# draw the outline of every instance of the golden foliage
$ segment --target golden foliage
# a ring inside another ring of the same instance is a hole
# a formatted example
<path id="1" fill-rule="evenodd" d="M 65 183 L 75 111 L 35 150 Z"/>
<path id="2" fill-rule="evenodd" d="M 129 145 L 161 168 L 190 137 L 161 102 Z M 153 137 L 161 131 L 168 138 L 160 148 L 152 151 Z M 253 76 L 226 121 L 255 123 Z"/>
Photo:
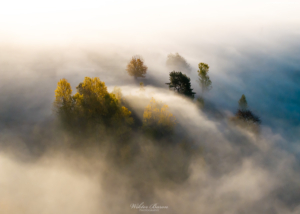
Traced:
<path id="1" fill-rule="evenodd" d="M 62 78 L 57 84 L 57 88 L 55 91 L 55 99 L 54 104 L 57 108 L 66 107 L 71 105 L 72 98 L 71 93 L 72 95 L 72 91 L 70 83 L 68 83 L 66 79 Z"/>
<path id="2" fill-rule="evenodd" d="M 113 93 L 109 93 L 105 84 L 97 77 L 93 78 L 85 77 L 84 81 L 77 86 L 77 93 L 73 96 L 71 95 L 72 91 L 70 84 L 64 79 L 59 82 L 54 94 L 56 95 L 55 106 L 60 108 L 64 108 L 70 117 L 60 117 L 72 126 L 82 127 L 88 124 L 94 124 L 93 126 L 100 124 L 111 127 L 117 134 L 122 134 L 131 129 L 127 126 L 132 124 L 133 120 L 131 117 L 131 112 L 125 107 L 121 105 L 121 89 L 118 89 L 117 95 Z M 67 107 L 71 105 L 71 108 Z"/>
<path id="3" fill-rule="evenodd" d="M 169 112 L 169 108 L 168 105 L 164 105 L 161 103 L 155 102 L 157 101 L 153 98 L 152 98 L 149 105 L 145 108 L 143 116 L 143 125 L 144 129 L 151 129 L 155 132 L 159 132 L 163 135 L 163 132 L 167 133 L 173 130 L 173 129 L 176 124 L 176 119 L 174 115 L 173 117 L 173 114 Z"/>
<path id="4" fill-rule="evenodd" d="M 128 73 L 130 76 L 134 76 L 135 78 L 139 77 L 143 77 L 144 78 L 148 68 L 149 67 L 145 66 L 143 60 L 138 56 L 134 56 L 128 64 L 126 69 Z"/>

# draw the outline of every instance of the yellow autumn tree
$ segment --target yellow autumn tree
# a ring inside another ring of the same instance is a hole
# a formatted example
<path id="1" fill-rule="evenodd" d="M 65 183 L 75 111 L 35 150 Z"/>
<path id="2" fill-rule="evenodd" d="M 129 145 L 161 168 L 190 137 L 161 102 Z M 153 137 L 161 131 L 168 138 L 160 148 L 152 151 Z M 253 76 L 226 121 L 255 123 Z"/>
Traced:
<path id="1" fill-rule="evenodd" d="M 143 116 L 143 129 L 147 132 L 153 135 L 158 136 L 165 136 L 169 134 L 173 131 L 173 129 L 176 124 L 176 119 L 170 111 L 168 105 L 166 105 L 162 103 L 157 102 L 154 98 L 152 98 L 148 106 L 145 108 Z"/>
<path id="2" fill-rule="evenodd" d="M 84 81 L 76 87 L 77 93 L 73 96 L 71 95 L 72 91 L 71 86 L 67 84 L 65 79 L 62 83 L 59 82 L 57 90 L 55 92 L 59 98 L 56 98 L 55 103 L 62 102 L 59 100 L 71 100 L 72 106 L 69 110 L 72 116 L 72 126 L 83 129 L 88 129 L 92 127 L 96 127 L 100 125 L 107 128 L 111 129 L 117 134 L 122 134 L 130 130 L 130 126 L 133 122 L 133 119 L 131 117 L 131 113 L 126 107 L 122 106 L 120 101 L 116 95 L 108 92 L 105 83 L 95 76 L 95 78 L 85 77 Z"/>
<path id="3" fill-rule="evenodd" d="M 107 88 L 104 82 L 100 81 L 100 79 L 96 77 L 95 78 L 85 77 L 84 81 L 77 86 L 77 92 L 74 96 L 75 101 L 77 108 L 81 111 L 85 118 L 86 119 L 90 121 L 93 120 L 103 120 L 103 117 L 107 116 L 109 110 L 111 110 L 109 104 L 110 104 L 109 99 L 111 98 L 107 90 Z"/>
<path id="4" fill-rule="evenodd" d="M 57 108 L 61 108 L 71 104 L 72 96 L 72 91 L 70 83 L 65 79 L 61 79 L 57 84 L 57 88 L 55 91 L 55 101 L 54 103 Z"/>
<path id="5" fill-rule="evenodd" d="M 61 79 L 57 84 L 57 88 L 55 91 L 55 95 L 54 108 L 57 114 L 59 114 L 59 115 L 64 122 L 71 119 L 72 115 L 73 104 L 72 91 L 70 83 L 65 79 Z"/>
<path id="6" fill-rule="evenodd" d="M 135 78 L 140 77 L 144 78 L 147 71 L 148 67 L 144 65 L 144 61 L 138 56 L 134 56 L 128 64 L 126 69 L 128 73 L 130 76 L 134 76 Z"/>

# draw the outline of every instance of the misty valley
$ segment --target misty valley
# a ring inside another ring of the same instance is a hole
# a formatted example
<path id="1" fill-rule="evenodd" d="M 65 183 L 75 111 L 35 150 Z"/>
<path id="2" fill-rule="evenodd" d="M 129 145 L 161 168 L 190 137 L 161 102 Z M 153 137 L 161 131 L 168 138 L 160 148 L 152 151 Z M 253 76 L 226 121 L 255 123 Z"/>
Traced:
<path id="1" fill-rule="evenodd" d="M 43 0 L 14 0 L 2 2 L 0 10 L 0 214 L 137 214 L 142 213 L 187 214 L 300 214 L 300 28 L 299 1 L 267 0 L 240 1 L 166 0 L 139 1 L 135 0 L 95 1 Z"/>
<path id="2" fill-rule="evenodd" d="M 297 161 L 289 153 L 281 151 L 276 142 L 281 139 L 264 127 L 264 121 L 256 113 L 244 93 L 234 103 L 236 109 L 229 113 L 215 104 L 209 95 L 214 87 L 214 81 L 209 74 L 210 66 L 204 62 L 198 63 L 198 68 L 195 72 L 182 56 L 177 53 L 168 55 L 165 62 L 166 78 L 162 84 L 151 77 L 151 70 L 141 56 L 136 55 L 125 62 L 123 77 L 127 84 L 108 85 L 101 78 L 107 79 L 106 73 L 99 72 L 99 77 L 90 77 L 92 73 L 80 79 L 74 74 L 65 73 L 66 77 L 59 79 L 51 73 L 39 74 L 37 79 L 31 79 L 31 84 L 21 85 L 14 91 L 8 87 L 8 91 L 14 99 L 8 101 L 2 106 L 1 163 L 3 176 L 1 182 L 6 184 L 1 194 L 1 207 L 9 213 L 41 213 L 53 213 L 59 204 L 64 213 L 82 213 L 77 210 L 97 213 L 134 213 L 159 210 L 166 213 L 199 212 L 218 213 L 230 204 L 232 212 L 239 213 L 249 209 L 259 212 L 273 210 L 268 204 L 275 200 L 281 201 L 281 209 L 297 210 L 299 192 L 291 186 L 298 185 L 299 172 L 295 169 Z M 54 59 L 50 64 L 33 64 L 47 68 L 50 65 L 57 66 L 54 70 L 69 64 L 67 62 L 59 63 Z M 25 201 L 16 201 L 16 197 L 22 197 L 27 196 Z M 178 208 L 179 203 L 186 203 L 190 206 Z M 195 82 L 200 90 L 194 92 Z M 209 203 L 217 203 L 217 206 L 208 206 Z M 89 58 L 89 63 L 94 62 L 95 58 Z M 107 206 L 117 202 L 119 206 Z M 14 180 L 4 180 L 11 176 Z M 190 194 L 194 195 L 191 201 Z"/>

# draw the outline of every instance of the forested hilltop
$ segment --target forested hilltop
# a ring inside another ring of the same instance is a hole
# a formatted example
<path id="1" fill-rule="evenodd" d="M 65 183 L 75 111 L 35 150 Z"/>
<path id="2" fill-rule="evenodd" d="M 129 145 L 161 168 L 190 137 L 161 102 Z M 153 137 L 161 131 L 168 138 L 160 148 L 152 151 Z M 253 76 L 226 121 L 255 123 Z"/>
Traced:
<path id="1" fill-rule="evenodd" d="M 52 73 L 45 72 L 33 75 L 33 80 L 21 78 L 23 73 L 13 79 L 21 85 L 9 82 L 5 85 L 11 92 L 3 90 L 1 111 L 2 119 L 1 145 L 5 155 L 0 156 L 5 187 L 0 195 L 6 198 L 5 207 L 20 212 L 21 208 L 13 205 L 18 194 L 13 191 L 16 186 L 27 196 L 19 204 L 26 208 L 25 213 L 31 214 L 34 207 L 39 212 L 62 209 L 64 213 L 72 212 L 78 214 L 83 210 L 89 213 L 134 213 L 140 211 L 131 208 L 130 204 L 156 204 L 169 207 L 165 213 L 219 213 L 222 209 L 238 214 L 244 209 L 259 213 L 270 213 L 274 211 L 270 205 L 276 200 L 279 204 L 276 209 L 285 210 L 296 210 L 297 188 L 289 188 L 299 186 L 296 178 L 300 177 L 298 169 L 299 165 L 295 157 L 275 144 L 287 141 L 264 123 L 266 118 L 257 108 L 257 100 L 253 99 L 251 91 L 235 86 L 235 81 L 229 82 L 236 91 L 231 100 L 224 96 L 225 104 L 218 102 L 218 93 L 224 94 L 229 87 L 220 88 L 214 64 L 188 62 L 180 53 L 165 55 L 161 60 L 162 64 L 157 71 L 153 60 L 136 55 L 122 60 L 110 61 L 106 58 L 101 61 L 88 52 L 89 61 L 75 59 L 66 63 L 55 61 L 49 64 L 59 67 Z M 44 71 L 40 59 L 34 68 Z M 76 74 L 72 65 L 83 63 Z M 103 67 L 94 70 L 90 68 L 98 68 L 95 62 L 102 63 Z M 16 175 L 13 182 L 9 182 L 12 175 Z M 110 207 L 117 202 L 120 206 Z M 226 109 L 226 104 L 234 107 Z M 15 199 L 6 196 L 11 194 Z M 86 65 L 91 66 L 84 71 Z M 230 81 L 235 78 L 232 74 Z"/>
<path id="2" fill-rule="evenodd" d="M 171 109 L 162 99 L 149 95 L 148 89 L 151 85 L 144 86 L 143 79 L 147 74 L 147 67 L 140 56 L 134 56 L 128 64 L 126 70 L 130 76 L 134 77 L 136 82 L 136 95 L 123 95 L 121 88 L 116 85 L 110 93 L 105 83 L 98 77 L 85 77 L 83 81 L 77 84 L 75 91 L 66 79 L 61 79 L 57 84 L 55 92 L 54 111 L 57 117 L 57 127 L 72 137 L 70 146 L 78 152 L 91 148 L 103 150 L 108 153 L 107 160 L 116 166 L 134 168 L 137 161 L 142 160 L 144 169 L 151 169 L 141 173 L 147 177 L 137 182 L 144 182 L 154 174 L 160 179 L 156 181 L 160 183 L 170 182 L 181 183 L 189 178 L 189 167 L 193 159 L 201 160 L 204 165 L 203 146 L 199 140 L 189 134 L 189 127 L 180 123 Z M 212 88 L 212 81 L 209 76 L 209 66 L 204 63 L 198 63 L 198 80 L 201 90 L 201 95 L 197 95 L 193 90 L 190 79 L 184 72 L 174 70 L 169 73 L 169 81 L 166 86 L 174 96 L 186 105 L 190 105 L 201 111 L 210 113 L 210 106 L 205 105 L 205 97 Z M 228 126 L 234 126 L 242 128 L 251 132 L 255 135 L 259 135 L 260 119 L 251 112 L 248 107 L 246 98 L 243 94 L 239 102 L 239 107 L 235 115 L 224 119 L 228 121 Z M 168 55 L 167 67 L 186 67 L 189 72 L 189 66 L 179 54 Z"/>
<path id="3" fill-rule="evenodd" d="M 174 134 L 174 129 L 177 124 L 175 116 L 170 112 L 169 107 L 161 101 L 152 97 L 148 105 L 144 105 L 144 111 L 141 118 L 137 116 L 141 110 L 130 104 L 126 101 L 134 99 L 139 100 L 145 97 L 145 85 L 143 81 L 147 72 L 147 66 L 145 66 L 142 58 L 134 55 L 128 64 L 126 70 L 130 76 L 135 77 L 140 92 L 139 96 L 123 96 L 121 88 L 116 85 L 112 92 L 108 92 L 105 82 L 101 81 L 99 77 L 85 77 L 83 82 L 79 83 L 74 94 L 70 83 L 65 79 L 61 79 L 57 84 L 57 88 L 55 92 L 54 110 L 63 126 L 67 130 L 74 132 L 72 133 L 91 134 L 98 132 L 112 132 L 115 137 L 124 140 L 130 138 L 132 130 L 137 131 L 153 138 L 169 138 Z M 209 66 L 204 63 L 199 63 L 198 68 L 198 82 L 201 89 L 201 95 L 198 95 L 193 91 L 190 78 L 183 72 L 174 70 L 169 73 L 169 82 L 167 83 L 168 89 L 198 105 L 199 109 L 204 111 L 209 110 L 210 106 L 205 106 L 205 96 L 212 88 L 212 82 L 209 76 Z M 245 128 L 251 128 L 258 133 L 259 129 L 260 119 L 251 112 L 248 108 L 247 101 L 244 93 L 238 102 L 239 106 L 235 116 L 227 119 Z M 190 68 L 183 58 L 178 53 L 174 55 L 170 54 L 166 63 L 168 67 Z"/>
<path id="4" fill-rule="evenodd" d="M 60 0 L 14 0 L 1 2 L 0 12 L 0 214 L 140 214 L 145 213 L 174 214 L 300 214 L 300 1 L 267 0 L 261 1 L 215 1 L 187 0 L 183 1 L 93 0 L 82 1 Z"/>

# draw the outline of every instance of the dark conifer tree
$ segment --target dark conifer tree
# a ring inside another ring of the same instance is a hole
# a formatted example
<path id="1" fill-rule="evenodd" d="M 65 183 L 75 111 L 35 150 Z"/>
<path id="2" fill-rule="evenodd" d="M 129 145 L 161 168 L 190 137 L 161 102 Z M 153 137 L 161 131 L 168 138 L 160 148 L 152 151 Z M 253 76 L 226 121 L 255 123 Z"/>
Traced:
<path id="1" fill-rule="evenodd" d="M 195 93 L 194 93 L 192 88 L 191 87 L 190 78 L 186 76 L 186 75 L 179 71 L 174 71 L 170 72 L 170 78 L 169 76 L 170 82 L 165 84 L 169 85 L 169 89 L 171 89 L 178 92 L 180 94 L 182 94 L 193 99 Z"/>

